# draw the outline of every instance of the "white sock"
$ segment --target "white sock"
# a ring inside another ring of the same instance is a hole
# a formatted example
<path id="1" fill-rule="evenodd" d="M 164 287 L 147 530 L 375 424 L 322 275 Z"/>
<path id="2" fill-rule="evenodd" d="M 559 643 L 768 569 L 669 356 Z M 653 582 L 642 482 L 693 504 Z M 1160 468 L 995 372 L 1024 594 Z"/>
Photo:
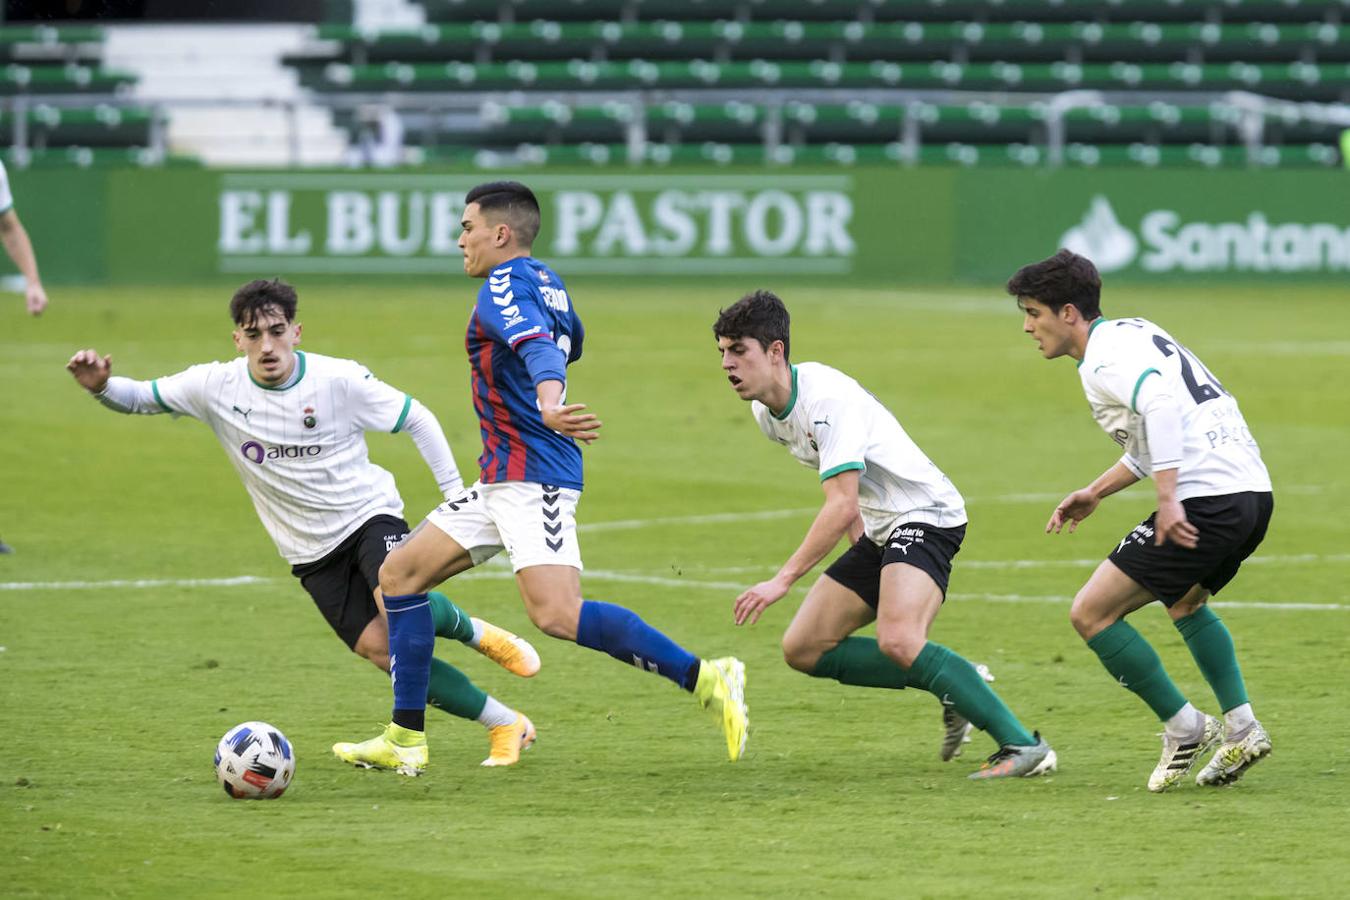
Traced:
<path id="1" fill-rule="evenodd" d="M 489 695 L 482 711 L 476 720 L 486 727 L 491 728 L 514 723 L 518 714 Z"/>
<path id="2" fill-rule="evenodd" d="M 1202 730 L 1204 726 L 1204 716 L 1188 701 L 1174 716 L 1166 721 L 1165 730 L 1168 735 L 1175 739 L 1186 739 L 1192 737 Z"/>
<path id="3" fill-rule="evenodd" d="M 1224 715 L 1227 737 L 1243 734 L 1256 723 L 1250 703 L 1245 703 L 1228 711 Z"/>
<path id="4" fill-rule="evenodd" d="M 473 635 L 466 643 L 471 647 L 477 649 L 484 633 L 484 626 L 482 620 L 471 619 L 471 624 L 473 628 Z"/>

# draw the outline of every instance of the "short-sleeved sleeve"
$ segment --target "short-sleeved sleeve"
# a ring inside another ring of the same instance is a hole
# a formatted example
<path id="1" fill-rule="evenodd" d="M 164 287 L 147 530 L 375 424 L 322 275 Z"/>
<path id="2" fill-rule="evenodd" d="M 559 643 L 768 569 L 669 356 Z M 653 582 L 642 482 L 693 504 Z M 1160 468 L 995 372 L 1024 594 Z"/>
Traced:
<path id="1" fill-rule="evenodd" d="M 1112 347 L 1109 352 L 1085 364 L 1092 366 L 1085 380 L 1100 394 L 1135 412 L 1139 391 L 1146 379 L 1161 374 L 1149 355 L 1125 345 Z"/>
<path id="2" fill-rule="evenodd" d="M 206 419 L 208 410 L 207 395 L 209 382 L 213 373 L 222 364 L 213 362 L 193 366 L 179 373 L 155 379 L 150 384 L 155 401 L 164 411 L 177 415 L 186 415 L 199 419 Z"/>
<path id="3" fill-rule="evenodd" d="M 6 212 L 12 208 L 14 203 L 7 171 L 1 161 L 0 164 L 0 213 Z"/>
<path id="4" fill-rule="evenodd" d="M 807 410 L 809 431 L 819 453 L 819 474 L 822 482 L 847 470 L 864 470 L 867 437 L 864 417 L 853 413 L 846 398 L 835 394 L 814 399 Z"/>
<path id="5" fill-rule="evenodd" d="M 411 396 L 382 382 L 363 366 L 354 363 L 350 377 L 349 395 L 352 405 L 354 423 L 365 430 L 397 433 L 401 431 L 412 404 Z"/>
<path id="6" fill-rule="evenodd" d="M 534 287 L 525 280 L 513 277 L 509 273 L 499 276 L 489 276 L 479 293 L 476 308 L 478 319 L 490 336 L 505 343 L 514 350 L 521 341 L 538 336 L 549 337 L 550 329 L 540 299 Z"/>

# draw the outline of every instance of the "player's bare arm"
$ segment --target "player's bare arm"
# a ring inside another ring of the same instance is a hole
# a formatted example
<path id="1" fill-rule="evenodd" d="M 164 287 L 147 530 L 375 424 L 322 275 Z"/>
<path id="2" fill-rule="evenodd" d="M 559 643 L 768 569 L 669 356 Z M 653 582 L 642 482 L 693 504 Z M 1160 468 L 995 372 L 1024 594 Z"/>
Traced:
<path id="1" fill-rule="evenodd" d="M 773 578 L 751 587 L 736 598 L 734 605 L 734 624 L 756 623 L 766 608 L 785 596 L 795 582 L 817 565 L 860 520 L 858 508 L 858 471 L 847 470 L 828 479 L 821 484 L 825 494 L 824 502 L 801 544 Z"/>
<path id="2" fill-rule="evenodd" d="M 544 424 L 551 429 L 573 439 L 589 444 L 599 437 L 598 430 L 603 424 L 594 414 L 581 412 L 587 408 L 585 404 L 562 404 L 563 386 L 562 382 L 554 380 L 546 380 L 537 385 L 536 392 Z"/>
<path id="3" fill-rule="evenodd" d="M 1155 545 L 1160 546 L 1169 541 L 1188 549 L 1194 549 L 1198 544 L 1198 530 L 1188 520 L 1181 502 L 1176 499 L 1176 485 L 1179 469 L 1156 470 L 1153 475 L 1157 491 L 1158 507 L 1155 517 Z"/>
<path id="4" fill-rule="evenodd" d="M 111 355 L 101 356 L 95 349 L 84 349 L 75 353 L 68 362 L 66 368 L 81 386 L 92 393 L 96 394 L 105 389 L 110 376 L 111 362 Z"/>
<path id="5" fill-rule="evenodd" d="M 26 279 L 25 297 L 27 311 L 32 315 L 40 315 L 47 305 L 48 299 L 40 280 L 35 254 L 29 237 L 16 212 L 12 208 L 0 214 L 0 241 L 13 262 Z"/>
<path id="6" fill-rule="evenodd" d="M 1078 524 L 1093 512 L 1101 500 L 1137 482 L 1139 478 L 1123 462 L 1118 462 L 1088 486 L 1072 492 L 1059 503 L 1046 525 L 1046 533 L 1060 533 L 1067 523 L 1070 533 L 1075 531 Z"/>

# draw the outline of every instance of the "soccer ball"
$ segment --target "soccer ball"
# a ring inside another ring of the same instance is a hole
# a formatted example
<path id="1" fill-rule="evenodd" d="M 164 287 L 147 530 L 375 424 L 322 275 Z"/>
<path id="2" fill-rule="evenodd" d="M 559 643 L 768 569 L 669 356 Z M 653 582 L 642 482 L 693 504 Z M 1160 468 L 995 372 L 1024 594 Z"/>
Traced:
<path id="1" fill-rule="evenodd" d="M 281 796 L 289 785 L 295 769 L 295 760 L 291 744 L 277 728 L 265 722 L 249 721 L 231 728 L 220 740 L 215 753 L 216 774 L 224 790 L 230 797 L 238 799 L 269 799 Z"/>

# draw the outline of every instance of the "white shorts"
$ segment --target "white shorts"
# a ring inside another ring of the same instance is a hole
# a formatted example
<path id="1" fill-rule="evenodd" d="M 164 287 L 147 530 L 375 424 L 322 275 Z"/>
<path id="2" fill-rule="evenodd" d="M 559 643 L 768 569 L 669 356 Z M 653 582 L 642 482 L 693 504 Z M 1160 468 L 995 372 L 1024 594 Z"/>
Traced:
<path id="1" fill-rule="evenodd" d="M 532 482 L 518 482 L 476 483 L 461 496 L 441 504 L 425 518 L 468 551 L 474 566 L 480 565 L 503 549 L 507 550 L 514 571 L 537 565 L 563 565 L 583 569 L 577 538 L 575 514 L 581 491 Z"/>

